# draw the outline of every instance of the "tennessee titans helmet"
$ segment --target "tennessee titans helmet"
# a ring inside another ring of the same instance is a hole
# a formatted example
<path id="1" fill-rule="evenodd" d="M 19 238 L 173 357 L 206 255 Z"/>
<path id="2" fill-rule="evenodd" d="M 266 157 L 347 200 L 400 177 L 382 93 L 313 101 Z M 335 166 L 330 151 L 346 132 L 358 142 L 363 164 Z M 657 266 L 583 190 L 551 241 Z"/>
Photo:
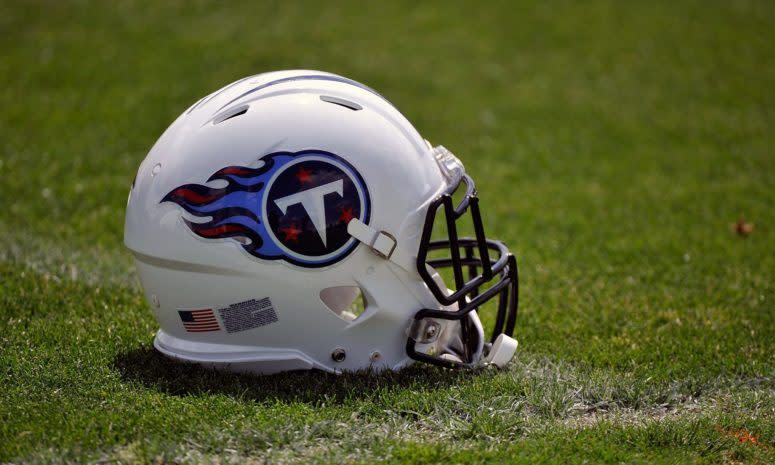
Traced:
<path id="1" fill-rule="evenodd" d="M 336 373 L 366 369 L 395 371 L 417 360 L 447 367 L 505 366 L 513 357 L 518 343 L 513 339 L 518 303 L 517 261 L 503 243 L 486 238 L 475 187 L 459 159 L 442 146 L 432 147 L 393 105 L 371 88 L 352 80 L 326 72 L 295 70 L 252 75 L 221 88 L 192 105 L 164 132 L 140 166 L 131 189 L 126 212 L 125 243 L 134 256 L 142 287 L 160 327 L 153 345 L 166 356 L 222 369 L 263 374 L 314 368 Z M 478 311 L 492 299 L 491 336 L 485 337 Z M 472 237 L 458 237 L 458 222 L 465 217 L 472 225 Z"/>

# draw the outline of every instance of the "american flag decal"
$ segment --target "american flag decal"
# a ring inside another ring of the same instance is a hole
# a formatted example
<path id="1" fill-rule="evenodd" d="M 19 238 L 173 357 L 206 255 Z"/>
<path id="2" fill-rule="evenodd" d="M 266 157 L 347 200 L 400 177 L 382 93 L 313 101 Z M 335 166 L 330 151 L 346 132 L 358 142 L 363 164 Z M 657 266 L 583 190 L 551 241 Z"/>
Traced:
<path id="1" fill-rule="evenodd" d="M 220 331 L 220 326 L 212 309 L 203 309 L 199 310 L 178 310 L 179 315 L 187 332 L 205 332 Z"/>

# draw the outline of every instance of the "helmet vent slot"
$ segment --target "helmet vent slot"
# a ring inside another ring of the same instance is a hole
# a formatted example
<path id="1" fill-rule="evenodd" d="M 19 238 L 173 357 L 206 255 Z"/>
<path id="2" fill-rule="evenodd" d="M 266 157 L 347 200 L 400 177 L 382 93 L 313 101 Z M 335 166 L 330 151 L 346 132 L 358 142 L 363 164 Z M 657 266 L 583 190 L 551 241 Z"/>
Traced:
<path id="1" fill-rule="evenodd" d="M 363 314 L 369 304 L 364 294 L 358 286 L 338 286 L 324 289 L 320 292 L 320 298 L 330 311 L 343 320 L 349 322 L 355 320 Z"/>
<path id="2" fill-rule="evenodd" d="M 354 111 L 358 111 L 363 109 L 362 106 L 354 102 L 344 99 L 332 96 L 320 95 L 320 99 L 325 102 L 330 103 L 344 107 Z"/>
<path id="3" fill-rule="evenodd" d="M 228 111 L 217 116 L 213 120 L 213 124 L 216 125 L 228 120 L 245 114 L 248 110 L 249 106 L 245 105 Z"/>

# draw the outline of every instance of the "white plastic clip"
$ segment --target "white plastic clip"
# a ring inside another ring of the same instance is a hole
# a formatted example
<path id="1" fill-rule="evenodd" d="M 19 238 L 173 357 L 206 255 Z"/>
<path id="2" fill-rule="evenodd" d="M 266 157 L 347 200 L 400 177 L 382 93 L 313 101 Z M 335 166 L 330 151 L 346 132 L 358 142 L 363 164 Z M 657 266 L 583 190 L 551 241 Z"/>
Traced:
<path id="1" fill-rule="evenodd" d="M 461 161 L 445 147 L 440 145 L 432 149 L 432 156 L 436 161 L 443 175 L 449 180 L 450 184 L 455 184 L 461 179 L 465 170 Z"/>
<path id="2" fill-rule="evenodd" d="M 348 222 L 348 233 L 357 240 L 370 247 L 375 254 L 400 266 L 408 271 L 413 271 L 415 259 L 402 253 L 401 249 L 396 247 L 398 244 L 396 238 L 391 234 L 387 232 L 377 230 L 355 218 Z"/>
<path id="3" fill-rule="evenodd" d="M 489 352 L 483 360 L 483 364 L 487 365 L 491 364 L 501 368 L 505 367 L 515 354 L 518 344 L 517 340 L 501 333 L 496 339 Z"/>

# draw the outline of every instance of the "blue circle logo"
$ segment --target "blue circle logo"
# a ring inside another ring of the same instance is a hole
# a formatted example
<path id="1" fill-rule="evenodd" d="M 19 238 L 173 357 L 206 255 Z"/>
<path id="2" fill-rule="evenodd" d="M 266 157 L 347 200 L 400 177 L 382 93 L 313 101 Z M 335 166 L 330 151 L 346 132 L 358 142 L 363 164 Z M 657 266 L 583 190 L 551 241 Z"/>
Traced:
<path id="1" fill-rule="evenodd" d="M 334 154 L 318 150 L 307 150 L 299 152 L 277 152 L 261 157 L 262 165 L 257 168 L 229 166 L 216 171 L 207 181 L 226 180 L 226 187 L 215 188 L 199 184 L 187 184 L 173 190 L 161 200 L 176 203 L 195 218 L 182 220 L 197 236 L 207 239 L 229 239 L 239 244 L 249 253 L 258 258 L 274 260 L 280 259 L 303 267 L 321 267 L 333 264 L 345 257 L 357 246 L 357 241 L 347 233 L 347 224 L 354 218 L 368 224 L 370 212 L 369 194 L 362 177 L 346 160 Z"/>
<path id="2" fill-rule="evenodd" d="M 337 261 L 352 250 L 357 243 L 347 232 L 347 224 L 354 218 L 368 222 L 368 195 L 360 175 L 348 164 L 340 158 L 326 152 L 318 152 L 300 156 L 277 172 L 269 182 L 262 209 L 273 241 L 288 257 L 301 263 L 323 266 Z"/>

